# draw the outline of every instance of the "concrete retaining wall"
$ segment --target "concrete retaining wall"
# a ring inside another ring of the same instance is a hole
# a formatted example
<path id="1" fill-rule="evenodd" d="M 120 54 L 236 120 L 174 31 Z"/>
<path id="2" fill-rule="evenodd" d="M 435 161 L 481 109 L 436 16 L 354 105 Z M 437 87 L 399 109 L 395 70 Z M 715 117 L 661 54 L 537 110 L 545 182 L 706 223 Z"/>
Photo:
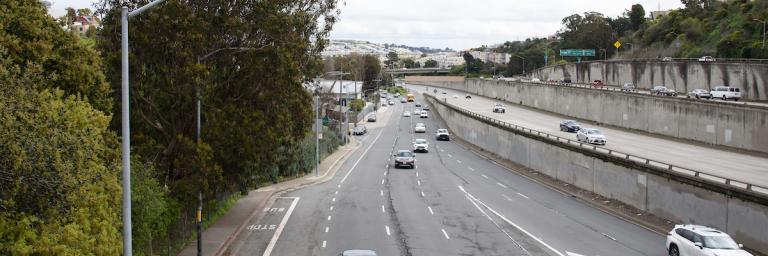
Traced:
<path id="1" fill-rule="evenodd" d="M 768 108 L 717 103 L 679 98 L 662 97 L 612 91 L 531 83 L 480 80 L 474 79 L 463 83 L 453 82 L 422 82 L 421 84 L 460 90 L 577 118 L 593 121 L 609 125 L 682 139 L 691 140 L 714 145 L 720 145 L 757 152 L 768 153 Z"/>
<path id="2" fill-rule="evenodd" d="M 560 180 L 609 198 L 615 199 L 663 218 L 679 223 L 690 223 L 706 225 L 726 231 L 738 241 L 748 247 L 768 254 L 768 198 L 758 196 L 693 179 L 667 173 L 660 169 L 633 164 L 620 158 L 614 158 L 598 155 L 567 144 L 552 141 L 470 116 L 431 98 L 429 101 L 437 113 L 442 117 L 453 134 L 487 151 Z"/>
<path id="3" fill-rule="evenodd" d="M 625 83 L 632 83 L 643 89 L 649 89 L 656 85 L 664 85 L 680 92 L 686 92 L 696 89 L 705 89 L 709 90 L 714 87 L 726 85 L 741 88 L 743 98 L 750 100 L 768 100 L 768 64 L 762 63 L 732 62 L 717 62 L 675 61 L 668 62 L 656 61 L 627 61 L 571 63 L 537 69 L 531 73 L 533 77 L 541 78 L 542 82 L 550 79 L 559 80 L 569 77 L 573 82 L 582 83 L 588 83 L 594 80 L 603 80 L 606 84 L 615 85 L 621 85 Z"/>

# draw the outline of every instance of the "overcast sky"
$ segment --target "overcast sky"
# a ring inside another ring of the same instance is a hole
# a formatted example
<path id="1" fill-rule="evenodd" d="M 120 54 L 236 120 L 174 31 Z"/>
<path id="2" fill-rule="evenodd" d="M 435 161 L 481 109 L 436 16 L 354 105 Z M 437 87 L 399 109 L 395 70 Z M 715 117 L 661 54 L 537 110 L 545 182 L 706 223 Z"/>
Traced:
<path id="1" fill-rule="evenodd" d="M 683 7 L 679 0 L 534 0 L 383 0 L 346 0 L 346 5 L 340 0 L 341 19 L 335 26 L 331 35 L 331 39 L 346 39 L 365 40 L 378 43 L 391 43 L 438 48 L 450 47 L 457 50 L 523 39 L 530 37 L 541 37 L 551 35 L 561 28 L 561 19 L 568 15 L 590 11 L 596 11 L 612 17 L 618 16 L 633 4 L 640 3 L 645 7 L 647 13 L 660 8 L 664 10 Z M 51 13 L 55 18 L 64 14 L 64 8 L 71 6 L 76 9 L 80 8 L 91 7 L 93 0 L 53 0 Z"/>

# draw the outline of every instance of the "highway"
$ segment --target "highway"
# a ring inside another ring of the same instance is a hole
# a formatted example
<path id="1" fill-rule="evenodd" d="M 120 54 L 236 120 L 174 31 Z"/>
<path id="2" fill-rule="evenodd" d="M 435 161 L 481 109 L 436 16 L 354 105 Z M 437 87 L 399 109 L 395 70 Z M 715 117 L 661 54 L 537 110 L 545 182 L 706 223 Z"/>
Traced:
<path id="1" fill-rule="evenodd" d="M 768 187 L 768 158 L 719 149 L 715 147 L 696 145 L 677 140 L 670 140 L 660 137 L 627 131 L 622 129 L 597 126 L 591 123 L 582 122 L 582 127 L 591 127 L 600 129 L 607 138 L 607 144 L 602 147 L 694 170 Z M 447 89 L 439 88 L 437 97 L 476 113 L 528 128 L 576 140 L 576 134 L 559 131 L 559 122 L 569 118 L 564 116 L 530 109 L 511 104 L 503 103 L 507 109 L 506 113 L 492 113 L 492 106 L 499 101 L 473 94 L 471 99 L 465 99 L 466 93 Z M 426 86 L 410 85 L 408 86 L 420 92 L 433 93 L 435 87 L 431 87 L 428 92 Z M 459 98 L 453 98 L 456 94 Z"/>
<path id="2" fill-rule="evenodd" d="M 414 111 L 414 103 L 397 103 L 379 112 L 379 122 L 368 125 L 368 134 L 356 137 L 362 146 L 344 162 L 334 177 L 326 182 L 285 193 L 266 209 L 270 214 L 253 223 L 235 241 L 234 255 L 338 255 L 346 249 L 373 249 L 380 255 L 548 255 L 561 256 L 592 255 L 665 255 L 664 237 L 591 207 L 579 201 L 519 175 L 451 141 L 434 141 L 434 132 L 445 125 L 433 115 L 425 119 L 417 117 L 401 117 L 403 110 Z M 398 149 L 410 149 L 414 138 L 423 138 L 429 141 L 430 153 L 417 153 L 417 169 L 393 169 L 390 157 Z M 416 122 L 424 122 L 427 127 L 427 134 L 414 134 L 412 130 Z"/>

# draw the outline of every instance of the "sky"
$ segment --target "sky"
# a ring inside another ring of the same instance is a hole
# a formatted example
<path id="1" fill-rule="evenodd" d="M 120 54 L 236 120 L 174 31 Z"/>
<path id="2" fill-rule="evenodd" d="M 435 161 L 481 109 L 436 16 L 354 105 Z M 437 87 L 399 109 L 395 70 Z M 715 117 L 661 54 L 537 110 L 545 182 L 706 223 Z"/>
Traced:
<path id="1" fill-rule="evenodd" d="M 355 0 L 339 0 L 340 18 L 331 34 L 331 39 L 361 40 L 379 43 L 390 43 L 437 48 L 450 48 L 458 50 L 524 39 L 531 37 L 543 37 L 555 34 L 561 27 L 561 19 L 575 13 L 581 14 L 588 11 L 596 11 L 612 17 L 619 15 L 636 3 L 642 4 L 647 12 L 660 9 L 665 10 L 683 7 L 680 0 L 525 0 Z M 50 12 L 55 17 L 63 15 L 66 7 L 71 6 L 76 9 L 91 7 L 93 0 L 52 0 L 53 4 Z"/>

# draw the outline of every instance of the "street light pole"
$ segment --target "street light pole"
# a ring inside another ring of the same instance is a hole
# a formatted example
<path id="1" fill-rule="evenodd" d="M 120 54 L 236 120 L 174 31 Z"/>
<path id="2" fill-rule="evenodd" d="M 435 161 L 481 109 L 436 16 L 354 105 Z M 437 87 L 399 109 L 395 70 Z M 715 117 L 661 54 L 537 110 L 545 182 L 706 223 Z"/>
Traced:
<path id="1" fill-rule="evenodd" d="M 131 211 L 131 185 L 130 181 L 131 177 L 130 140 L 130 124 L 129 77 L 129 48 L 128 25 L 129 18 L 137 15 L 161 3 L 165 0 L 155 0 L 133 11 L 129 11 L 128 7 L 124 6 L 120 8 L 121 18 L 121 116 L 121 132 L 122 138 L 121 153 L 123 169 L 122 172 L 122 182 L 123 196 L 122 200 L 123 230 L 123 255 L 133 255 L 132 250 L 132 234 Z"/>

